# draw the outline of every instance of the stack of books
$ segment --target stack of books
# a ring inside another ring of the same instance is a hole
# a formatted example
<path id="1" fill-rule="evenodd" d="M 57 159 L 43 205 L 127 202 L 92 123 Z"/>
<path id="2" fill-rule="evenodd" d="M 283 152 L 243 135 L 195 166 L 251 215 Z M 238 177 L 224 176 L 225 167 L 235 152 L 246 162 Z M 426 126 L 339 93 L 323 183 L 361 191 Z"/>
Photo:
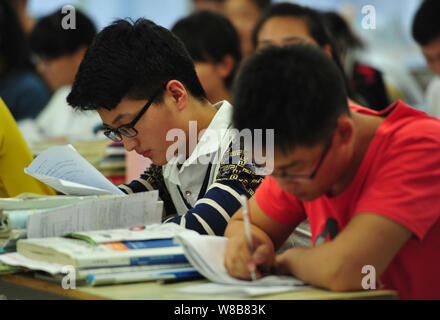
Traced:
<path id="1" fill-rule="evenodd" d="M 114 184 L 117 185 L 125 183 L 126 177 L 126 156 L 125 149 L 122 142 L 113 142 L 106 147 L 106 156 L 102 158 L 99 162 L 97 166 L 98 170 L 109 180 Z"/>
<path id="2" fill-rule="evenodd" d="M 17 244 L 17 253 L 4 254 L 5 260 L 0 255 L 0 261 L 7 264 L 9 259 L 16 261 L 33 261 L 35 270 L 35 261 L 59 266 L 61 270 L 67 266 L 76 271 L 76 279 L 81 282 L 85 281 L 92 285 L 136 282 L 163 279 L 189 278 L 200 277 L 199 273 L 188 261 L 181 246 L 172 240 L 176 235 L 183 232 L 192 232 L 172 223 L 168 224 L 157 224 L 126 229 L 119 229 L 74 233 L 61 237 L 26 239 L 19 240 Z M 54 279 L 59 279 L 64 275 L 57 273 Z M 29 267 L 29 265 L 18 265 L 24 267 Z"/>

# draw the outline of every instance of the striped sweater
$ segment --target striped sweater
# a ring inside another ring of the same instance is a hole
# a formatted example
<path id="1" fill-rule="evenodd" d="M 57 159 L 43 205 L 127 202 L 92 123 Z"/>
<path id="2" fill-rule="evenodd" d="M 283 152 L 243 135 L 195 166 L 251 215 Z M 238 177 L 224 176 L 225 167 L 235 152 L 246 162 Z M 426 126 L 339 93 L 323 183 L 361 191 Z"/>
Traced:
<path id="1" fill-rule="evenodd" d="M 158 190 L 161 200 L 164 201 L 165 217 L 164 222 L 171 222 L 176 223 L 188 229 L 194 230 L 201 234 L 218 235 L 223 236 L 227 224 L 230 218 L 241 206 L 240 195 L 245 195 L 249 198 L 253 195 L 256 189 L 263 180 L 263 177 L 255 174 L 255 169 L 253 164 L 247 162 L 244 155 L 243 149 L 233 151 L 232 142 L 225 153 L 216 173 L 215 180 L 207 188 L 205 193 L 201 195 L 193 207 L 186 201 L 184 196 L 180 189 L 178 190 L 188 209 L 186 213 L 182 215 L 178 215 L 163 174 L 163 167 L 152 164 L 150 168 L 142 174 L 140 178 L 134 180 L 128 184 L 119 186 L 121 190 L 127 193 L 143 192 L 150 190 Z"/>

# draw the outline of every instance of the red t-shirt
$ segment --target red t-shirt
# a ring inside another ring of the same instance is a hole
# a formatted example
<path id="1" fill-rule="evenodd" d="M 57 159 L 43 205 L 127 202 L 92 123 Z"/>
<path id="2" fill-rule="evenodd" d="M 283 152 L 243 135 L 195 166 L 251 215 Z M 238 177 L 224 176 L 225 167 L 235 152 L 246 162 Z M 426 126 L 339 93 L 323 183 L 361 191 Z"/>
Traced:
<path id="1" fill-rule="evenodd" d="M 310 223 L 313 243 L 317 245 L 323 241 L 331 240 L 342 230 L 357 213 L 374 213 L 396 221 L 413 232 L 413 237 L 402 247 L 380 279 L 385 288 L 397 290 L 401 299 L 440 299 L 440 121 L 410 107 L 399 101 L 380 112 L 359 107 L 350 107 L 353 111 L 373 115 L 380 115 L 386 118 L 379 127 L 350 186 L 341 194 L 330 199 L 325 195 L 311 202 L 300 202 L 297 198 L 281 189 L 274 178 L 268 176 L 257 190 L 255 197 L 262 210 L 273 219 L 286 224 L 296 224 L 308 217 Z"/>

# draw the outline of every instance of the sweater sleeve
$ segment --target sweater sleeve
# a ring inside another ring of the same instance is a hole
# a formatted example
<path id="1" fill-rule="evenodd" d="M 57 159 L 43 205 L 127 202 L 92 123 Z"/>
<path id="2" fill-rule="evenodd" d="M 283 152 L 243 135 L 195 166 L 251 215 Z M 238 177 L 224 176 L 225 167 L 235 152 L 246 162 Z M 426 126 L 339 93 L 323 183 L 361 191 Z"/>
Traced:
<path id="1" fill-rule="evenodd" d="M 246 161 L 243 148 L 233 151 L 232 143 L 225 154 L 221 163 L 214 183 L 209 186 L 205 195 L 196 202 L 195 206 L 184 215 L 168 219 L 164 222 L 174 222 L 188 229 L 192 229 L 202 234 L 217 235 L 222 236 L 229 220 L 232 216 L 241 206 L 240 195 L 246 195 L 248 198 L 252 196 L 259 185 L 263 181 L 263 177 L 256 175 L 254 165 Z"/>

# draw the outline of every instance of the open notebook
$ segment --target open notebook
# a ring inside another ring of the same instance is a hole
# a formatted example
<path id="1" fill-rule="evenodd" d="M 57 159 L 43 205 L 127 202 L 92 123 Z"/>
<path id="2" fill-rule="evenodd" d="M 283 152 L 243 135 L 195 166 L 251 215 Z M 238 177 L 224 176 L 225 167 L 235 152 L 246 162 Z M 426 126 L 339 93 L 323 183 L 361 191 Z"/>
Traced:
<path id="1" fill-rule="evenodd" d="M 183 292 L 197 294 L 214 294 L 248 296 L 303 289 L 307 287 L 303 282 L 291 276 L 287 276 L 271 275 L 254 281 L 240 280 L 230 276 L 224 266 L 224 254 L 228 240 L 224 237 L 201 235 L 187 232 L 179 234 L 175 237 L 175 241 L 179 243 L 183 248 L 186 257 L 191 264 L 205 277 L 214 283 L 185 287 L 177 290 Z"/>

